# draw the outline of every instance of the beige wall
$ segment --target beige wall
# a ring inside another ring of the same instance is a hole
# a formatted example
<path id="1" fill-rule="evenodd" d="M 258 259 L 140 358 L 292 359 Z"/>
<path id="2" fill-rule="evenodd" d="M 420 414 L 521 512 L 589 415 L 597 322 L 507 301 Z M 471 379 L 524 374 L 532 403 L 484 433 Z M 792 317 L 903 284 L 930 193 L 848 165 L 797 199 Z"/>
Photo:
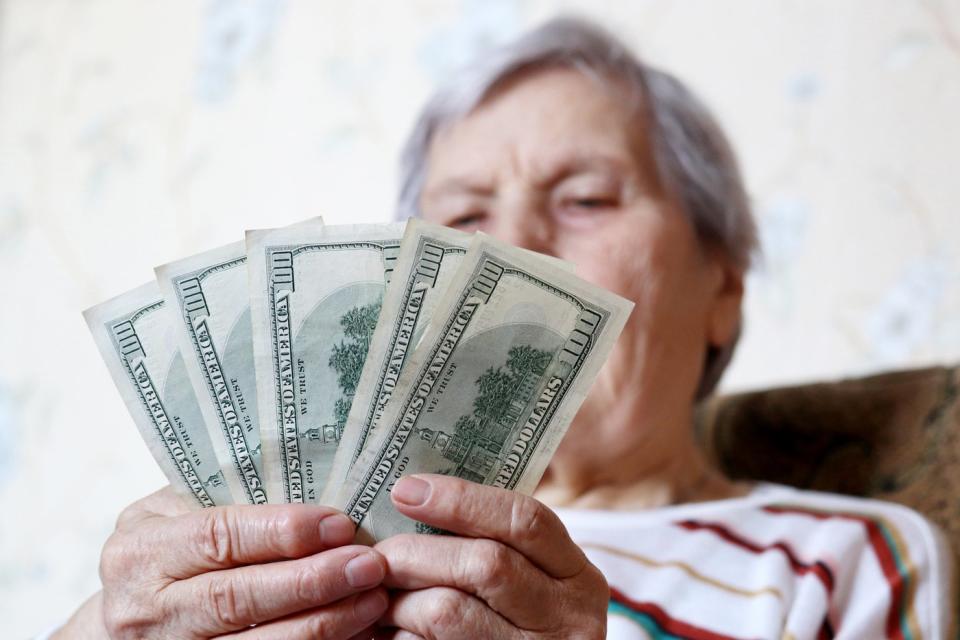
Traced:
<path id="1" fill-rule="evenodd" d="M 688 80 L 716 110 L 740 150 L 768 255 L 749 282 L 747 334 L 726 383 L 728 390 L 960 359 L 960 123 L 960 5 L 954 0 L 878 0 L 535 2 L 478 0 L 377 3 L 87 0 L 0 0 L 0 433 L 0 619 L 8 637 L 22 637 L 59 618 L 96 586 L 97 554 L 121 506 L 161 485 L 161 479 L 115 393 L 78 311 L 150 278 L 153 265 L 238 238 L 244 227 L 276 226 L 321 212 L 331 222 L 384 220 L 391 213 L 395 153 L 416 109 L 435 80 L 474 52 L 564 8 L 589 8 L 651 59 Z"/>

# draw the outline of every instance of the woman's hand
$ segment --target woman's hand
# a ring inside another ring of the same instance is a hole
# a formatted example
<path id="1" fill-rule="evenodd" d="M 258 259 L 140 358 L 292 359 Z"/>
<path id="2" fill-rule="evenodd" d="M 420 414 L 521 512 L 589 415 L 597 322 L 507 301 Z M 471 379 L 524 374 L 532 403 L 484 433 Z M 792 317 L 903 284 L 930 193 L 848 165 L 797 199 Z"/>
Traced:
<path id="1" fill-rule="evenodd" d="M 388 572 L 384 586 L 402 590 L 391 595 L 391 604 L 381 622 L 381 635 L 390 638 L 499 638 L 604 638 L 609 590 L 604 577 L 570 538 L 557 516 L 537 500 L 520 494 L 440 475 L 422 475 L 403 478 L 391 491 L 394 505 L 408 517 L 460 535 L 456 536 L 398 535 L 375 545 L 388 561 Z"/>
<path id="2" fill-rule="evenodd" d="M 115 531 L 103 549 L 100 568 L 103 592 L 89 601 L 60 633 L 64 637 L 160 638 L 196 639 L 226 636 L 242 639 L 291 638 L 349 638 L 368 630 L 387 607 L 387 595 L 380 585 L 386 571 L 382 555 L 367 547 L 350 545 L 355 529 L 347 517 L 331 508 L 311 505 L 228 506 L 190 512 L 168 487 L 130 506 L 120 516 Z"/>

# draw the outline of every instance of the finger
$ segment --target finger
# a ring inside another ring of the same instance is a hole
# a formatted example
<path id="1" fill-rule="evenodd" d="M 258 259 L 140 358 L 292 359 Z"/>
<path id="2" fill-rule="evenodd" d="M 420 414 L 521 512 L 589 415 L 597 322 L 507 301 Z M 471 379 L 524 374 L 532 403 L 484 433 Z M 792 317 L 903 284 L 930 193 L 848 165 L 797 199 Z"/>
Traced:
<path id="1" fill-rule="evenodd" d="M 124 530 L 135 525 L 144 520 L 158 516 L 178 516 L 191 511 L 184 499 L 169 485 L 135 502 L 122 511 L 117 521 L 117 530 Z"/>
<path id="2" fill-rule="evenodd" d="M 400 593 L 392 598 L 390 605 L 381 618 L 381 625 L 395 628 L 426 638 L 443 638 L 447 640 L 486 638 L 509 639 L 519 637 L 521 632 L 475 597 L 449 587 L 434 587 L 427 589 Z"/>
<path id="3" fill-rule="evenodd" d="M 140 544 L 147 548 L 164 548 L 164 554 L 155 554 L 161 574 L 179 580 L 211 571 L 249 564 L 303 557 L 352 542 L 355 528 L 351 521 L 340 512 L 326 506 L 299 504 L 243 505 L 209 508 L 172 518 L 158 518 L 154 527 L 146 523 L 139 529 Z"/>
<path id="4" fill-rule="evenodd" d="M 325 607 L 302 612 L 295 615 L 249 629 L 220 637 L 232 640 L 263 640 L 310 639 L 319 638 L 335 640 L 365 640 L 373 637 L 374 633 L 371 626 L 385 611 L 389 602 L 386 592 L 382 589 L 376 589 L 345 599 Z"/>
<path id="5" fill-rule="evenodd" d="M 375 547 L 386 559 L 389 570 L 383 584 L 387 587 L 411 591 L 436 586 L 447 586 L 475 595 L 515 625 L 527 629 L 542 629 L 549 627 L 549 621 L 542 620 L 542 603 L 554 601 L 557 594 L 557 582 L 517 552 L 501 543 L 488 539 L 471 539 L 448 536 L 398 535 L 382 541 Z"/>
<path id="6" fill-rule="evenodd" d="M 410 518 L 462 535 L 495 539 L 513 548 L 549 574 L 557 578 L 567 578 L 579 574 L 589 563 L 580 548 L 573 543 L 559 518 L 539 501 L 519 493 L 482 485 L 457 478 L 433 474 L 419 474 L 401 478 L 391 491 L 392 500 L 397 509 Z"/>
<path id="7" fill-rule="evenodd" d="M 328 604 L 379 585 L 386 573 L 386 562 L 382 555 L 368 547 L 350 546 L 331 550 L 306 558 L 211 572 L 169 585 L 163 592 L 168 599 L 168 609 L 175 609 L 177 603 L 188 603 L 201 614 L 190 620 L 191 630 L 208 635 L 218 635 Z"/>

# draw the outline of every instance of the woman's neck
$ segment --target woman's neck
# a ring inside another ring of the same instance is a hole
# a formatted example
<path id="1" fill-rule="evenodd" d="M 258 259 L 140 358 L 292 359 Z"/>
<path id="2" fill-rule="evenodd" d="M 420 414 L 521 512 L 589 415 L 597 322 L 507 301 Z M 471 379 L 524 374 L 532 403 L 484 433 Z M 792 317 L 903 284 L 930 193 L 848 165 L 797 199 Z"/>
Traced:
<path id="1" fill-rule="evenodd" d="M 553 507 L 631 510 L 660 507 L 673 504 L 721 499 L 743 495 L 749 491 L 749 484 L 732 482 L 711 465 L 695 440 L 691 413 L 674 419 L 674 424 L 660 424 L 655 427 L 637 425 L 631 429 L 604 429 L 588 415 L 579 415 L 557 452 L 535 493 L 535 497 Z"/>

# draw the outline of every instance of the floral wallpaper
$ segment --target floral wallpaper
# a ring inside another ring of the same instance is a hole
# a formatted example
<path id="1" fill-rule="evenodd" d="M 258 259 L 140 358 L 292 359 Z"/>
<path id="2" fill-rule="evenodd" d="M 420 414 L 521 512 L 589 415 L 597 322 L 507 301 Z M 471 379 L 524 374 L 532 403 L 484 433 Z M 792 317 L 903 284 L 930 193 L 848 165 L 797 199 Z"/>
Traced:
<path id="1" fill-rule="evenodd" d="M 960 360 L 960 172 L 960 4 L 955 0 L 625 0 L 602 3 L 544 0 L 417 0 L 402 3 L 223 0 L 148 2 L 117 0 L 0 0 L 0 451 L 0 619 L 8 637 L 26 637 L 60 620 L 98 586 L 97 557 L 120 509 L 163 483 L 102 366 L 79 311 L 149 279 L 154 265 L 239 238 L 244 228 L 277 226 L 320 213 L 330 222 L 385 220 L 391 215 L 397 150 L 429 88 L 474 55 L 558 12 L 582 12 L 610 26 L 649 60 L 681 75 L 713 106 L 741 154 L 766 253 L 749 280 L 745 336 L 724 388 L 752 388 Z"/>

